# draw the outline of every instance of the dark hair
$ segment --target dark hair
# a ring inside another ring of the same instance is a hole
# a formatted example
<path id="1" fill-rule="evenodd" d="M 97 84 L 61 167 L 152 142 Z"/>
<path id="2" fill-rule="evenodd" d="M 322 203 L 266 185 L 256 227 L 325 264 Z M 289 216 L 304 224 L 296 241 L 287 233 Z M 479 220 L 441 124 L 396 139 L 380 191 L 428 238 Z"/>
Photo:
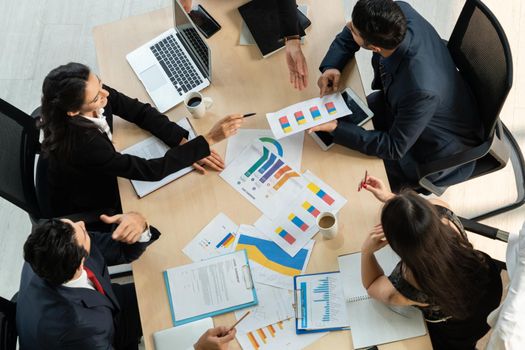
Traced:
<path id="1" fill-rule="evenodd" d="M 75 237 L 75 231 L 71 224 L 62 221 L 57 219 L 51 219 L 41 223 L 36 224 L 24 245 L 24 258 L 30 265 L 35 273 L 44 280 L 54 285 L 59 285 L 71 279 L 80 265 L 83 258 L 88 256 L 88 252 L 78 242 Z"/>
<path id="2" fill-rule="evenodd" d="M 89 77 L 90 71 L 89 67 L 79 63 L 72 62 L 58 67 L 52 70 L 46 77 L 43 82 L 41 104 L 42 117 L 40 125 L 43 129 L 44 137 L 42 144 L 42 151 L 45 156 L 53 155 L 59 158 L 69 159 L 72 147 L 75 138 L 71 129 L 71 124 L 80 124 L 86 126 L 91 123 L 83 123 L 83 118 L 70 118 L 67 114 L 68 111 L 79 110 L 84 103 L 86 83 Z"/>
<path id="3" fill-rule="evenodd" d="M 397 4 L 391 0 L 359 0 L 353 8 L 352 17 L 353 26 L 358 30 L 360 35 L 364 40 L 367 45 L 371 44 L 386 49 L 395 49 L 404 39 L 407 27 L 406 17 Z"/>
<path id="4" fill-rule="evenodd" d="M 466 237 L 460 234 L 449 225 L 442 222 L 435 207 L 426 200 L 412 191 L 404 191 L 385 203 L 381 215 L 381 223 L 387 240 L 392 248 L 400 257 L 402 262 L 410 271 L 421 290 L 431 298 L 431 303 L 439 306 L 444 313 L 463 320 L 474 313 L 489 281 L 489 266 L 483 254 L 473 249 Z"/>

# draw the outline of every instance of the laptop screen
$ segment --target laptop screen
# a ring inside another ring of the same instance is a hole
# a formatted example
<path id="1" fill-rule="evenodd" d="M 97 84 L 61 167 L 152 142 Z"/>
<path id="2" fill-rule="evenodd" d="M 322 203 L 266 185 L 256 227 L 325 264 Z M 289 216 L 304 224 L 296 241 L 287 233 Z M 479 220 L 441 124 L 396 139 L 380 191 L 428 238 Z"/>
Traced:
<path id="1" fill-rule="evenodd" d="M 174 24 L 177 36 L 192 57 L 195 63 L 203 75 L 205 77 L 211 80 L 211 68 L 210 61 L 211 53 L 209 48 L 193 23 L 181 5 L 178 0 L 173 0 L 174 18 Z"/>

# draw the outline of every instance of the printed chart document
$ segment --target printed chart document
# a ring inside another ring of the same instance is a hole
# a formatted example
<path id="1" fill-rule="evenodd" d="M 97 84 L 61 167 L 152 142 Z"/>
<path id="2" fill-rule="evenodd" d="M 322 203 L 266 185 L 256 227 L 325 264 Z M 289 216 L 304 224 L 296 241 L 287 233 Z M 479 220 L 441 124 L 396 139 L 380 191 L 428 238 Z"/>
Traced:
<path id="1" fill-rule="evenodd" d="M 270 129 L 239 129 L 237 134 L 229 138 L 225 158 L 225 162 L 227 165 L 231 163 L 235 157 L 241 153 L 248 146 L 255 140 L 258 139 L 272 152 L 283 158 L 288 164 L 297 169 L 301 169 L 302 151 L 303 149 L 304 133 L 299 133 L 289 137 L 276 141 Z"/>
<path id="2" fill-rule="evenodd" d="M 297 335 L 295 331 L 295 323 L 293 319 L 285 320 L 277 323 L 265 326 L 250 332 L 245 333 L 238 330 L 236 337 L 243 350 L 302 350 L 328 333 L 313 333 Z"/>
<path id="3" fill-rule="evenodd" d="M 231 252 L 234 246 L 235 236 L 238 229 L 238 225 L 234 223 L 231 219 L 224 214 L 220 213 L 194 237 L 190 243 L 183 248 L 183 252 L 194 262 L 210 258 L 214 256 L 220 255 Z"/>
<path id="4" fill-rule="evenodd" d="M 347 200 L 331 187 L 317 177 L 312 172 L 308 171 L 301 175 L 306 184 L 300 194 L 292 201 L 290 201 L 286 209 L 282 210 L 276 217 L 272 218 L 264 215 L 255 222 L 254 226 L 275 242 L 291 256 L 295 256 L 300 249 L 304 247 L 319 230 L 316 220 L 318 215 L 322 212 L 331 212 L 335 214 L 346 204 Z"/>
<path id="5" fill-rule="evenodd" d="M 349 322 L 346 310 L 345 300 L 342 288 L 341 275 L 339 272 L 331 272 L 327 273 L 301 275 L 294 278 L 295 304 L 297 308 L 296 327 L 298 334 L 312 332 L 328 331 L 344 329 L 348 328 Z"/>
<path id="6" fill-rule="evenodd" d="M 235 312 L 236 318 L 239 319 L 244 315 L 247 310 L 252 311 L 243 321 L 236 326 L 237 330 L 246 333 L 267 326 L 268 324 L 272 324 L 292 318 L 295 314 L 293 306 L 293 297 L 292 290 L 284 289 L 258 283 L 254 283 L 257 291 L 258 305 L 244 310 L 239 310 Z"/>
<path id="7" fill-rule="evenodd" d="M 164 272 L 165 279 L 173 322 L 176 326 L 200 319 L 225 313 L 257 304 L 257 297 L 251 276 L 246 251 L 237 251 L 198 262 L 169 269 Z"/>
<path id="8" fill-rule="evenodd" d="M 276 139 L 280 139 L 308 129 L 314 126 L 351 114 L 351 110 L 349 109 L 340 93 L 333 94 L 315 98 L 292 105 L 275 112 L 266 114 L 267 120 Z"/>
<path id="9" fill-rule="evenodd" d="M 152 136 L 122 151 L 123 154 L 128 154 L 147 159 L 162 158 L 170 148 L 169 146 L 154 136 Z M 180 170 L 170 175 L 159 181 L 148 181 L 130 180 L 138 196 L 141 198 L 165 185 L 194 170 L 195 169 L 191 166 Z M 177 124 L 189 132 L 189 140 L 195 138 L 196 134 L 187 118 L 184 118 L 177 122 Z"/>
<path id="10" fill-rule="evenodd" d="M 254 281 L 273 286 L 293 290 L 293 276 L 301 274 L 305 272 L 315 241 L 311 240 L 292 257 L 281 248 L 273 241 L 269 239 L 256 228 L 249 225 L 240 225 L 237 235 L 235 245 L 235 250 L 246 250 L 249 260 L 251 270 Z"/>
<path id="11" fill-rule="evenodd" d="M 306 185 L 305 181 L 301 176 L 299 171 L 294 169 L 282 158 L 278 154 L 274 153 L 267 147 L 265 143 L 255 139 L 249 146 L 230 163 L 220 175 L 228 183 L 243 196 L 269 217 L 273 218 L 280 212 L 289 206 L 289 203 L 295 199 L 303 190 Z"/>
<path id="12" fill-rule="evenodd" d="M 351 329 L 354 348 L 361 348 L 424 335 L 426 331 L 425 323 L 421 311 L 414 307 L 398 307 L 390 306 L 370 298 L 361 283 L 361 253 L 340 256 L 338 260 L 343 284 L 343 290 L 346 300 L 346 307 Z M 376 258 L 388 277 L 399 261 L 399 257 L 387 246 L 375 253 Z"/>

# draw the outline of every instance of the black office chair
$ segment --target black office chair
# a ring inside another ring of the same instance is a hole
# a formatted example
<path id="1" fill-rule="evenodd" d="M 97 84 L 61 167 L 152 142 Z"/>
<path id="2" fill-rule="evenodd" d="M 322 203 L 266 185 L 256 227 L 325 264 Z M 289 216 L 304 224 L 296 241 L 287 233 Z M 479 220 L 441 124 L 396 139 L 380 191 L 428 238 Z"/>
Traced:
<path id="1" fill-rule="evenodd" d="M 0 349 L 5 350 L 12 350 L 16 349 L 17 336 L 16 325 L 16 304 L 12 301 L 0 297 Z"/>
<path id="2" fill-rule="evenodd" d="M 499 22 L 490 10 L 480 0 L 467 0 L 459 17 L 448 43 L 448 48 L 455 63 L 460 73 L 471 88 L 476 99 L 485 130 L 484 142 L 478 146 L 446 158 L 419 165 L 418 170 L 419 184 L 422 188 L 439 196 L 452 184 L 443 185 L 429 181 L 429 176 L 450 168 L 475 161 L 476 165 L 473 173 L 469 179 L 485 175 L 501 169 L 507 164 L 510 155 L 516 181 L 517 195 L 515 202 L 475 217 L 477 221 L 519 207 L 525 203 L 525 163 L 519 146 L 510 132 L 498 117 L 512 85 L 513 66 L 510 48 L 507 38 Z"/>

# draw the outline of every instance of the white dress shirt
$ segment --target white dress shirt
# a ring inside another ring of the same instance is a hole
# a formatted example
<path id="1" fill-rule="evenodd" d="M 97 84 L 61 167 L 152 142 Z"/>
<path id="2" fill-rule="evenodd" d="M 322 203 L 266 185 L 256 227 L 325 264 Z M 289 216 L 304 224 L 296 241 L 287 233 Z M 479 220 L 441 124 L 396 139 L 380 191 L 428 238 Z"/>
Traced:
<path id="1" fill-rule="evenodd" d="M 104 109 L 102 108 L 97 111 L 97 117 L 93 117 L 87 116 L 81 114 L 80 116 L 81 116 L 92 122 L 98 127 L 99 131 L 106 134 L 111 141 L 112 139 L 112 135 L 111 130 L 106 120 L 106 117 L 103 115 Z"/>

